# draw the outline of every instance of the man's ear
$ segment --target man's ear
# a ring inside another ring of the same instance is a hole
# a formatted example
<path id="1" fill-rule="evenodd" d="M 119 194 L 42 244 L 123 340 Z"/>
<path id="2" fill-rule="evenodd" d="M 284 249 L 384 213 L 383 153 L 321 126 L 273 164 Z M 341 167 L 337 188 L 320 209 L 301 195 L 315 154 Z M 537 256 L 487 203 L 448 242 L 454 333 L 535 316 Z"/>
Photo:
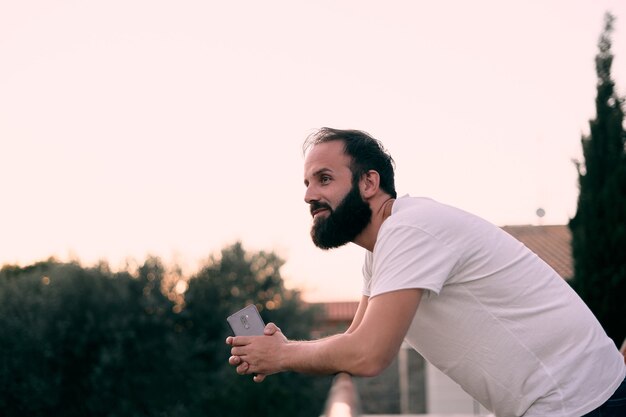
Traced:
<path id="1" fill-rule="evenodd" d="M 361 176 L 359 184 L 361 194 L 364 199 L 368 199 L 374 196 L 378 193 L 380 184 L 380 177 L 378 172 L 374 170 L 370 170 Z"/>

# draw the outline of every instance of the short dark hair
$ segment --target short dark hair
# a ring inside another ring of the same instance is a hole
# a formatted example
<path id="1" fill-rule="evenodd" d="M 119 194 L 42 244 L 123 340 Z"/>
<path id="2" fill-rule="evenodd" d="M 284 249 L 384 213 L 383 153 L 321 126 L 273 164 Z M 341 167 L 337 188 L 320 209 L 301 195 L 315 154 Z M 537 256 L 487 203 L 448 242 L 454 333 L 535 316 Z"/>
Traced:
<path id="1" fill-rule="evenodd" d="M 344 152 L 351 157 L 351 163 L 352 179 L 353 183 L 358 183 L 363 174 L 370 170 L 376 170 L 380 177 L 380 188 L 393 198 L 397 197 L 394 179 L 394 161 L 381 142 L 365 132 L 357 130 L 343 130 L 327 127 L 323 127 L 308 136 L 303 145 L 303 152 L 318 144 L 332 141 L 339 140 L 344 142 Z"/>

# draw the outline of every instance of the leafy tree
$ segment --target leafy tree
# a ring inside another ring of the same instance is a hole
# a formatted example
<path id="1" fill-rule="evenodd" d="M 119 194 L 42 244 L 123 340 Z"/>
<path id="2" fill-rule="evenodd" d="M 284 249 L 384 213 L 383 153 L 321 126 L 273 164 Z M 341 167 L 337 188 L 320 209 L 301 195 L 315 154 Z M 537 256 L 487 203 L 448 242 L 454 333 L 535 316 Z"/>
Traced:
<path id="1" fill-rule="evenodd" d="M 266 322 L 274 321 L 291 338 L 308 338 L 315 311 L 303 303 L 298 291 L 285 289 L 280 273 L 283 261 L 274 254 L 262 252 L 247 255 L 240 242 L 221 250 L 221 257 L 211 257 L 205 266 L 189 282 L 189 288 L 185 295 L 186 307 L 181 314 L 189 324 L 189 335 L 193 341 L 193 356 L 200 359 L 196 368 L 190 372 L 195 383 L 203 386 L 201 399 L 193 406 L 203 411 L 203 415 L 238 416 L 248 415 L 265 416 L 316 416 L 321 413 L 324 400 L 330 386 L 330 378 L 311 377 L 290 373 L 269 376 L 262 384 L 255 384 L 249 376 L 239 376 L 227 362 L 229 348 L 224 342 L 230 331 L 225 321 L 226 317 L 248 304 L 255 303 Z"/>
<path id="2" fill-rule="evenodd" d="M 60 263 L 52 259 L 25 267 L 5 266 L 0 271 L 0 408 L 2 416 L 135 416 L 148 417 L 243 416 L 319 416 L 330 384 L 329 378 L 314 378 L 289 373 L 270 376 L 261 384 L 253 383 L 250 377 L 239 376 L 227 363 L 230 351 L 224 342 L 229 330 L 225 318 L 248 302 L 256 303 L 266 321 L 276 321 L 291 338 L 308 337 L 314 311 L 301 301 L 298 292 L 285 288 L 279 270 L 283 263 L 275 254 L 262 252 L 247 254 L 238 243 L 222 250 L 221 257 L 211 257 L 203 268 L 191 279 L 184 300 L 176 280 L 184 280 L 177 269 L 166 269 L 158 258 L 149 258 L 135 271 L 112 272 L 105 262 L 93 268 L 83 268 L 77 263 Z"/>
<path id="3" fill-rule="evenodd" d="M 4 267 L 0 273 L 0 404 L 3 415 L 123 416 L 134 415 L 153 415 L 150 410 L 163 410 L 176 402 L 182 392 L 178 389 L 185 376 L 175 371 L 177 344 L 172 336 L 174 320 L 169 300 L 159 293 L 151 290 L 162 279 L 163 267 L 157 259 L 149 259 L 139 270 L 139 277 L 131 277 L 127 271 L 113 275 L 106 264 L 86 269 L 77 264 L 62 264 L 52 260 L 24 268 Z"/>
<path id="4" fill-rule="evenodd" d="M 575 278 L 573 286 L 595 314 L 611 338 L 620 346 L 626 335 L 626 304 L 624 300 L 626 288 L 626 163 L 623 100 L 615 91 L 615 84 L 611 77 L 613 57 L 611 50 L 611 38 L 615 18 L 607 12 L 598 45 L 599 50 L 595 59 L 597 78 L 596 118 L 590 121 L 590 134 L 582 138 L 584 163 L 577 163 L 580 191 L 576 216 L 569 223 L 572 234 L 572 248 L 574 260 Z"/>

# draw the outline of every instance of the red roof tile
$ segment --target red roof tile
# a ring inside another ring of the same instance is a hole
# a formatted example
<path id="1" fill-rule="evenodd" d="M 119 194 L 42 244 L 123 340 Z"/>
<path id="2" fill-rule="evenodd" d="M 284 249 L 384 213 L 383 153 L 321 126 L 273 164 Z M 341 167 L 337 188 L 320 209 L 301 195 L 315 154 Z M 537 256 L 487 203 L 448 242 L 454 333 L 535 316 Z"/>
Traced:
<path id="1" fill-rule="evenodd" d="M 501 228 L 520 241 L 549 265 L 562 277 L 567 280 L 573 278 L 573 260 L 571 252 L 571 231 L 567 225 L 551 225 L 541 226 L 524 225 L 520 226 L 505 226 Z"/>
<path id="2" fill-rule="evenodd" d="M 331 321 L 337 321 L 352 320 L 356 312 L 359 303 L 356 301 L 349 301 L 347 302 L 329 302 L 323 303 L 324 313 L 326 320 Z"/>

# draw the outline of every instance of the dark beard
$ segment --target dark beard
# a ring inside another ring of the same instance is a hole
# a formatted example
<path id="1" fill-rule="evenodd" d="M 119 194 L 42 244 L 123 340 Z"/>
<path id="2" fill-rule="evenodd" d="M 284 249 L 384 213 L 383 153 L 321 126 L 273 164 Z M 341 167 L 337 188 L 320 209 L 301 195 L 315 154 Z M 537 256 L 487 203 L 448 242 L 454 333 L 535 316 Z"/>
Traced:
<path id="1" fill-rule="evenodd" d="M 329 213 L 326 218 L 320 217 L 314 220 L 311 230 L 311 236 L 314 243 L 317 247 L 325 250 L 342 246 L 354 240 L 367 226 L 371 220 L 372 212 L 370 206 L 361 197 L 359 188 L 357 182 L 351 189 L 338 206 L 333 211 L 329 205 L 312 203 L 310 208 L 323 207 L 329 209 Z"/>

